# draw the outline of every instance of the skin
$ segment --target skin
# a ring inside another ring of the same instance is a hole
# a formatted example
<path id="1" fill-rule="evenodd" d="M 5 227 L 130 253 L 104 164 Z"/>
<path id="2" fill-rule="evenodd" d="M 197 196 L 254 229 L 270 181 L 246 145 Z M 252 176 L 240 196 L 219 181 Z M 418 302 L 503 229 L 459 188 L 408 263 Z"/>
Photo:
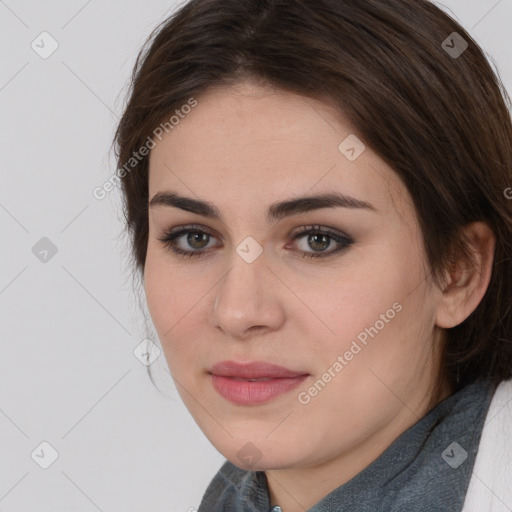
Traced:
<path id="1" fill-rule="evenodd" d="M 148 307 L 180 396 L 204 434 L 225 457 L 243 469 L 262 470 L 266 473 L 272 505 L 279 504 L 285 512 L 305 511 L 369 465 L 401 434 L 427 413 L 430 407 L 452 393 L 446 386 L 437 397 L 432 394 L 438 378 L 439 352 L 443 329 L 459 324 L 477 307 L 488 285 L 495 239 L 485 224 L 476 223 L 468 228 L 480 266 L 473 271 L 462 263 L 446 274 L 446 285 L 441 291 L 429 278 L 421 235 L 408 192 L 393 170 L 368 147 L 356 161 L 349 161 L 337 146 L 354 132 L 347 119 L 329 104 L 246 82 L 230 88 L 213 88 L 198 99 L 199 105 L 155 146 L 150 155 L 149 198 L 164 190 L 215 204 L 224 220 L 215 220 L 173 207 L 159 205 L 149 208 L 149 236 L 144 282 Z M 230 403 L 213 389 L 208 369 L 220 360 L 266 361 L 310 374 L 301 387 L 261 405 L 243 406 Z M 371 203 L 377 211 L 336 207 L 301 213 L 267 224 L 266 213 L 270 204 L 299 196 L 337 191 Z M 372 325 L 397 302 L 403 307 L 307 405 L 298 402 L 298 393 L 311 387 L 349 347 L 357 335 Z M 190 245 L 184 235 L 178 246 L 193 253 L 206 246 L 203 257 L 188 258 L 175 254 L 159 240 L 166 230 L 195 223 L 211 231 L 214 236 Z M 347 235 L 354 241 L 347 249 L 324 258 L 303 258 L 303 253 L 330 252 L 339 246 L 333 239 L 308 241 L 307 234 L 294 241 L 292 236 L 298 227 L 316 225 Z M 249 264 L 235 252 L 238 245 L 250 235 L 263 247 L 263 254 Z M 250 441 L 261 458 L 249 467 L 236 453 Z"/>

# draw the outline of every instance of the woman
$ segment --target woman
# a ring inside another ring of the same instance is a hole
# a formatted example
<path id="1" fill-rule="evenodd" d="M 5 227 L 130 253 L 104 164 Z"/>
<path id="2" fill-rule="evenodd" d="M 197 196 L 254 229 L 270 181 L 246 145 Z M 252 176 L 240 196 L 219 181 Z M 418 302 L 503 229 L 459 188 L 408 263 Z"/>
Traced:
<path id="1" fill-rule="evenodd" d="M 512 394 L 511 294 L 512 290 L 512 204 L 506 195 L 512 183 L 512 128 L 508 97 L 477 44 L 463 28 L 434 5 L 424 0 L 191 0 L 155 30 L 136 61 L 129 100 L 115 139 L 134 263 L 143 283 L 149 311 L 180 396 L 202 431 L 227 460 L 206 491 L 198 511 L 451 511 L 512 510 L 504 459 L 495 475 L 489 473 L 489 453 L 494 449 L 507 453 L 511 423 L 503 412 Z"/>

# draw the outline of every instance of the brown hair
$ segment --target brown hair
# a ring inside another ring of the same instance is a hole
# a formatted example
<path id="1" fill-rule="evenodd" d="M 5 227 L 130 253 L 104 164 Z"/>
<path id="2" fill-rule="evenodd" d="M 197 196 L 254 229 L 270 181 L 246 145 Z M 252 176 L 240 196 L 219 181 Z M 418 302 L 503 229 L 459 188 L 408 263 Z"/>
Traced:
<path id="1" fill-rule="evenodd" d="M 465 321 L 445 332 L 439 383 L 447 381 L 454 392 L 476 379 L 488 379 L 495 384 L 512 377 L 511 303 L 512 289 L 512 200 L 507 200 L 505 192 L 512 184 L 512 128 L 509 96 L 476 42 L 456 21 L 427 0 L 190 0 L 151 33 L 137 58 L 130 84 L 129 98 L 115 135 L 116 155 L 122 178 L 123 205 L 135 268 L 143 275 L 148 239 L 148 157 L 139 159 L 127 173 L 126 164 L 154 133 L 155 129 L 177 109 L 213 86 L 233 85 L 246 79 L 305 96 L 333 102 L 352 124 L 358 136 L 395 170 L 409 191 L 417 213 L 432 279 L 440 285 L 443 270 L 453 265 L 457 254 L 472 258 L 459 230 L 472 221 L 486 221 L 497 237 L 491 281 L 481 303 Z M 469 45 L 460 56 L 448 51 L 462 46 L 454 31 Z"/>

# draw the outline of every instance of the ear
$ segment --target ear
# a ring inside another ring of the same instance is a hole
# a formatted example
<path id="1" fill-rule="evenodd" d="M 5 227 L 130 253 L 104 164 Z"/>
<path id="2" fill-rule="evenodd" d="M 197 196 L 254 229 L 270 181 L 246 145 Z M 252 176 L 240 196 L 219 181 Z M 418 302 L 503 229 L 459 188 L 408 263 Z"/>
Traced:
<path id="1" fill-rule="evenodd" d="M 461 323 L 475 310 L 482 299 L 489 284 L 492 272 L 494 257 L 496 238 L 492 230 L 486 222 L 472 222 L 463 228 L 471 250 L 474 254 L 475 260 L 475 266 L 471 266 L 471 262 L 460 259 L 453 268 L 445 272 L 445 284 L 440 301 L 436 310 L 436 325 L 442 328 L 451 328 Z"/>

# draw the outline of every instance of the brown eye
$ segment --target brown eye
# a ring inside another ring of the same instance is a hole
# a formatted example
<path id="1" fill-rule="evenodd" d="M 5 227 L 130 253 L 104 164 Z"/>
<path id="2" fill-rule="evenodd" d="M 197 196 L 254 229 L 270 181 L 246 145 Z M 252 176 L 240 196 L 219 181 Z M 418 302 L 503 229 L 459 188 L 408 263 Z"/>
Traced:
<path id="1" fill-rule="evenodd" d="M 169 248 L 175 253 L 182 256 L 195 257 L 202 256 L 210 241 L 214 236 L 210 233 L 201 229 L 193 229 L 185 227 L 178 230 L 170 230 L 165 232 L 162 238 L 159 239 L 165 247 Z"/>
<path id="2" fill-rule="evenodd" d="M 209 234 L 198 232 L 190 232 L 187 236 L 187 243 L 192 247 L 196 249 L 202 249 L 206 247 L 208 243 L 210 236 Z"/>
<path id="3" fill-rule="evenodd" d="M 353 240 L 346 236 L 318 226 L 302 228 L 299 232 L 294 235 L 294 240 L 305 239 L 300 250 L 303 254 L 303 257 L 327 257 L 345 250 L 353 244 Z M 327 250 L 332 245 L 338 247 L 333 250 Z"/>
<path id="4" fill-rule="evenodd" d="M 304 239 L 303 243 L 294 245 L 302 245 L 299 250 L 303 257 L 315 258 L 326 257 L 339 253 L 347 249 L 350 245 L 354 243 L 352 239 L 345 235 L 317 226 L 300 228 L 300 231 L 293 236 L 293 241 Z M 173 253 L 185 257 L 200 257 L 206 254 L 208 249 L 215 247 L 209 244 L 216 237 L 205 229 L 192 226 L 186 226 L 178 229 L 166 231 L 160 240 L 164 246 L 170 248 Z"/>
<path id="5" fill-rule="evenodd" d="M 311 248 L 317 251 L 323 251 L 329 247 L 331 240 L 328 235 L 313 234 L 315 235 L 309 235 L 307 242 Z"/>

